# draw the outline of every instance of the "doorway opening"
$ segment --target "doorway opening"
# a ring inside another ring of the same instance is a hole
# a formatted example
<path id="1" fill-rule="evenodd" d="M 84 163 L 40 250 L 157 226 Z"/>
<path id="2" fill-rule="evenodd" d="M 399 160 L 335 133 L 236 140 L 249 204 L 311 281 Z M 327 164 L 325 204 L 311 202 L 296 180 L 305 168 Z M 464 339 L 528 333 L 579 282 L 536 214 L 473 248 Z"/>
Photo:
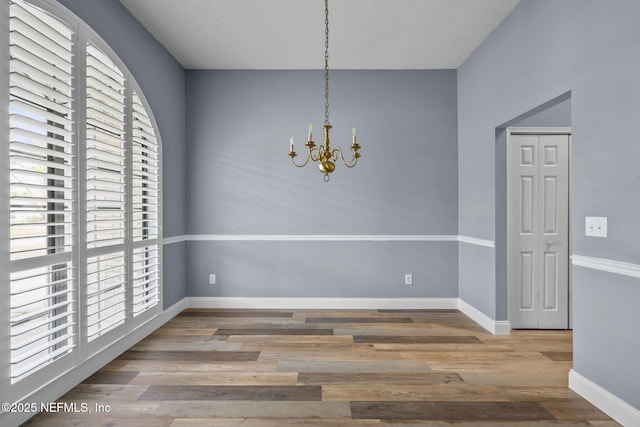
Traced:
<path id="1" fill-rule="evenodd" d="M 571 94 L 567 92 L 511 120 L 496 128 L 496 306 L 498 318 L 508 319 L 514 329 L 571 329 L 571 281 L 569 264 L 570 246 L 569 207 L 571 206 L 569 189 L 570 173 Z"/>

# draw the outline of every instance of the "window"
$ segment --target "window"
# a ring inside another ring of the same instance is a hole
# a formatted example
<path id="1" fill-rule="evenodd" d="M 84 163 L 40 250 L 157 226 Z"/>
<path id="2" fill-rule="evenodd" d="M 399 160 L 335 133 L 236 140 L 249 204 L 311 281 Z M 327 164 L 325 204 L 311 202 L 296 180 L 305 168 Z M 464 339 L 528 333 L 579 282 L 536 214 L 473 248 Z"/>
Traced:
<path id="1" fill-rule="evenodd" d="M 11 352 L 11 378 L 13 382 L 70 353 L 76 344 L 74 328 L 75 308 L 72 203 L 74 174 L 72 98 L 73 86 L 73 31 L 35 8 L 20 4 L 12 4 L 10 10 L 10 138 L 10 248 L 11 270 L 10 286 Z"/>
<path id="2" fill-rule="evenodd" d="M 9 200 L 9 254 L 3 265 L 9 266 L 10 356 L 10 383 L 19 397 L 61 374 L 138 326 L 161 310 L 161 275 L 160 146 L 153 120 L 137 85 L 120 61 L 94 32 L 62 10 L 36 1 L 12 0 L 9 4 L 9 100 L 9 125 L 2 160 L 6 162 L 0 170 L 7 173 Z"/>

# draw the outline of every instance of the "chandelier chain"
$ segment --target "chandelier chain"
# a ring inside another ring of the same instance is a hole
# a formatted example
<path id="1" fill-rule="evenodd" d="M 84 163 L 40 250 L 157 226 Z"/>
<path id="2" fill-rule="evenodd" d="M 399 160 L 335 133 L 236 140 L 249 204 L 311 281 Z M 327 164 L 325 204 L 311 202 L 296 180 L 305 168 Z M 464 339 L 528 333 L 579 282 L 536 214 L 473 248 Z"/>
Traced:
<path id="1" fill-rule="evenodd" d="M 325 114 L 324 112 L 325 118 L 324 124 L 329 124 L 329 21 L 328 0 L 325 0 Z"/>

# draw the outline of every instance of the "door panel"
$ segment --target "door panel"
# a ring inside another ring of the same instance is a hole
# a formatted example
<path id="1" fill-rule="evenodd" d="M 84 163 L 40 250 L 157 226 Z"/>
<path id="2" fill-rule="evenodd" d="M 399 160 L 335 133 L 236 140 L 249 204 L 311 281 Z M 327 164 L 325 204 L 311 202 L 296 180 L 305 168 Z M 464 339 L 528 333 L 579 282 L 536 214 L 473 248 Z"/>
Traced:
<path id="1" fill-rule="evenodd" d="M 545 253 L 544 258 L 544 274 L 543 297 L 543 310 L 556 310 L 558 307 L 558 271 L 557 267 L 558 263 L 558 258 L 556 253 Z"/>
<path id="2" fill-rule="evenodd" d="M 520 282 L 518 287 L 520 298 L 520 304 L 519 309 L 522 311 L 532 311 L 534 308 L 534 299 L 535 263 L 535 258 L 533 253 L 529 252 L 521 252 L 520 257 Z"/>
<path id="3" fill-rule="evenodd" d="M 545 234 L 557 234 L 557 211 L 558 207 L 557 192 L 557 179 L 554 177 L 544 177 L 543 202 L 543 221 L 544 225 L 543 230 Z"/>
<path id="4" fill-rule="evenodd" d="M 534 217 L 535 219 L 534 208 L 535 202 L 534 198 L 535 190 L 534 192 L 535 180 L 534 176 L 521 176 L 521 191 L 520 196 L 521 204 L 520 213 L 521 217 L 520 224 L 520 234 L 532 234 L 534 231 Z"/>
<path id="5" fill-rule="evenodd" d="M 509 187 L 508 193 L 509 203 L 509 319 L 513 328 L 566 329 L 568 325 L 568 175 L 569 135 L 554 135 L 510 134 L 508 152 Z"/>

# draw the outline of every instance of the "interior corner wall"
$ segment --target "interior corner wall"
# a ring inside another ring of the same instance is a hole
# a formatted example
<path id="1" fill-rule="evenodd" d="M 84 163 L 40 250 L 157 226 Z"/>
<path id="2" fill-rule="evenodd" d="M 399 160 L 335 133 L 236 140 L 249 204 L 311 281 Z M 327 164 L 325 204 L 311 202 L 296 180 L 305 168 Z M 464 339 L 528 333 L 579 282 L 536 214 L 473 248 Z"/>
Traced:
<path id="1" fill-rule="evenodd" d="M 572 136 L 571 206 L 572 254 L 630 263 L 640 269 L 640 224 L 640 173 L 637 166 L 640 150 L 637 134 L 637 125 L 640 108 L 640 28 L 635 20 L 640 14 L 640 3 L 634 0 L 619 0 L 614 2 L 572 0 L 562 1 L 522 0 L 518 6 L 458 70 L 459 234 L 496 241 L 496 128 L 550 100 L 570 91 Z M 629 308 L 629 301 L 637 301 L 640 279 L 573 265 L 574 371 L 639 409 L 640 395 L 637 391 L 640 375 L 636 361 L 640 346 L 635 332 L 640 321 L 640 312 Z M 496 287 L 496 253 L 486 255 L 487 248 L 473 246 L 459 256 L 460 273 L 474 268 L 477 274 L 460 274 L 459 297 L 497 320 L 505 320 L 506 310 Z M 583 233 L 585 216 L 607 216 L 609 223 L 608 238 L 587 237 Z"/>
<path id="2" fill-rule="evenodd" d="M 325 183 L 316 163 L 300 169 L 293 167 L 287 156 L 290 136 L 294 136 L 298 162 L 304 161 L 308 124 L 313 123 L 314 142 L 323 143 L 324 76 L 322 71 L 227 71 L 187 71 L 188 196 L 187 294 L 191 296 L 276 297 L 457 297 L 457 153 L 456 74 L 454 70 L 420 71 L 381 71 L 331 70 L 330 87 L 331 144 L 346 149 L 345 157 L 350 158 L 351 128 L 356 127 L 362 155 L 356 167 L 347 170 L 339 161 L 329 183 Z M 435 235 L 435 241 L 370 241 L 365 237 L 385 235 L 408 238 Z M 404 273 L 413 273 L 413 285 L 404 285 Z M 209 273 L 216 273 L 216 286 L 208 285 Z M 285 242 L 280 238 L 294 235 L 302 240 Z M 329 237 L 329 241 L 308 240 L 308 236 Z M 344 236 L 355 236 L 356 241 L 340 240 Z M 259 240 L 265 235 L 276 237 L 270 240 Z"/>
<path id="3" fill-rule="evenodd" d="M 185 153 L 185 71 L 161 44 L 116 0 L 59 0 L 59 2 L 81 18 L 103 38 L 125 64 L 135 78 L 150 106 L 158 126 L 162 144 L 163 168 L 163 232 L 164 238 L 185 235 Z M 184 243 L 174 243 L 164 247 L 163 301 L 165 309 L 185 297 L 185 269 L 184 257 L 186 249 Z"/>

